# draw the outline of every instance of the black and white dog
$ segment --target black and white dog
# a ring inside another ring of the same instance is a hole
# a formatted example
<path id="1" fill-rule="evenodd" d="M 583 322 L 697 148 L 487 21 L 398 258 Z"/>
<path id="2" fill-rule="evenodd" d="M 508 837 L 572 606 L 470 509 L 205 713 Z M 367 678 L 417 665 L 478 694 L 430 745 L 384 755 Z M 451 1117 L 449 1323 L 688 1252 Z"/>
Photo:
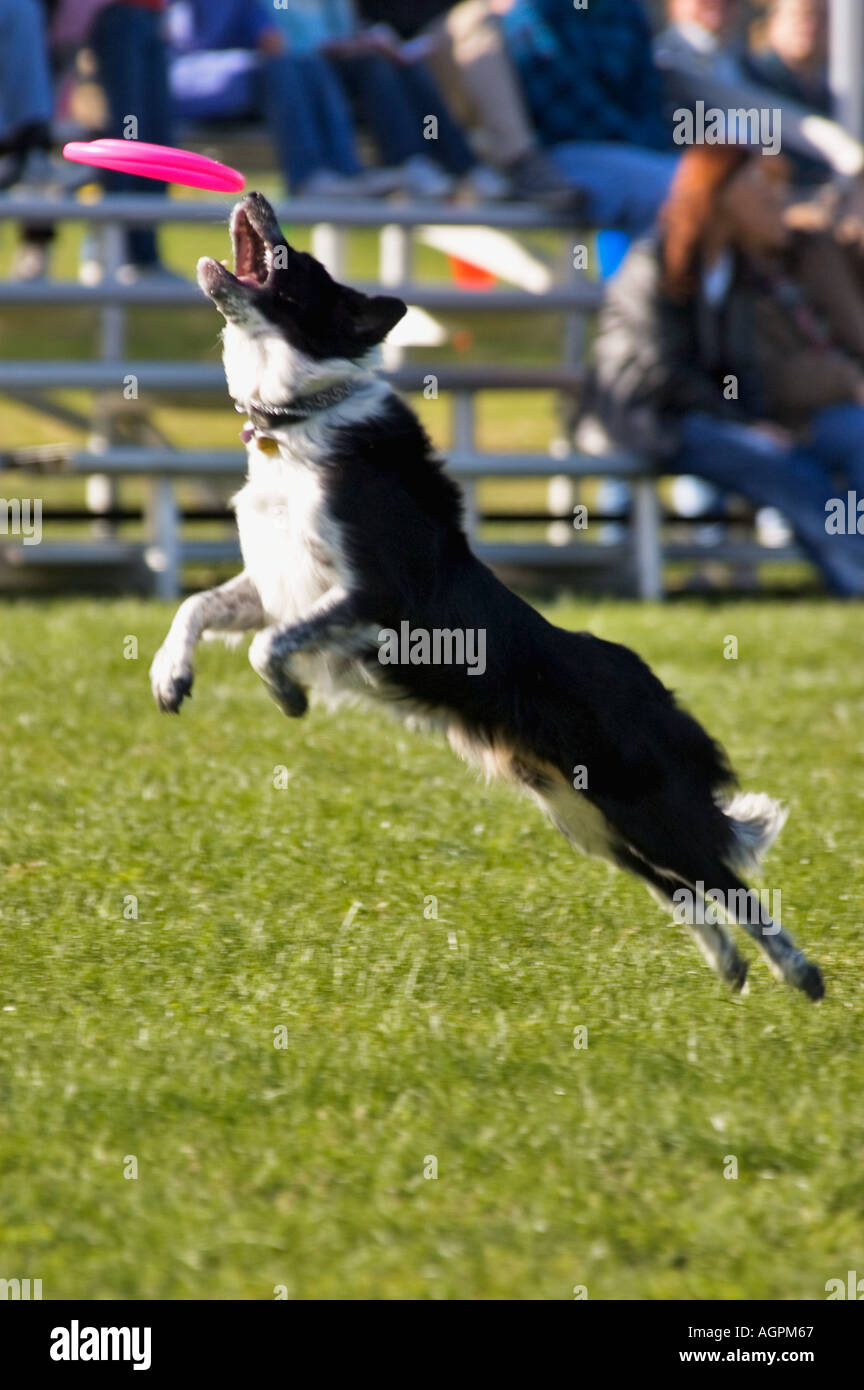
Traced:
<path id="1" fill-rule="evenodd" d="M 266 199 L 253 192 L 236 206 L 231 221 L 235 274 L 208 257 L 198 262 L 198 282 L 224 316 L 224 362 L 229 392 L 247 418 L 248 480 L 234 501 L 245 567 L 239 577 L 183 602 L 151 667 L 152 687 L 161 710 L 176 712 L 192 686 L 194 647 L 205 631 L 255 632 L 249 661 L 287 715 L 303 715 L 309 687 L 328 697 L 362 694 L 443 729 L 459 755 L 525 789 L 574 845 L 638 875 L 668 907 L 690 896 L 689 927 L 708 962 L 736 991 L 744 986 L 747 968 L 722 920 L 738 920 L 758 942 L 774 975 L 819 1000 L 824 991 L 820 973 L 772 918 L 748 910 L 754 896 L 739 875 L 755 867 L 786 819 L 783 810 L 765 795 L 727 795 L 734 778 L 723 752 L 632 650 L 552 625 L 500 583 L 471 552 L 461 525 L 461 499 L 410 408 L 373 372 L 372 352 L 406 311 L 396 297 L 366 295 L 335 282 L 313 257 L 290 248 Z M 484 634 L 483 666 L 428 658 L 433 634 Z M 383 634 L 411 634 L 408 648 L 384 661 Z"/>

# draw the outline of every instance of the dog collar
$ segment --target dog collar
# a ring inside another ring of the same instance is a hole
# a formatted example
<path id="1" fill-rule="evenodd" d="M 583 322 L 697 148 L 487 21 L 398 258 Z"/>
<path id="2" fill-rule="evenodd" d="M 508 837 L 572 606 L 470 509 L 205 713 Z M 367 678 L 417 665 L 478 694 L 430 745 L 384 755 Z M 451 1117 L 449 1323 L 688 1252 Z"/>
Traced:
<path id="1" fill-rule="evenodd" d="M 278 406 L 267 406 L 255 401 L 250 402 L 246 412 L 255 430 L 267 433 L 286 425 L 302 422 L 317 413 L 333 406 L 348 398 L 356 388 L 354 380 L 335 384 L 317 392 L 299 396 Z"/>

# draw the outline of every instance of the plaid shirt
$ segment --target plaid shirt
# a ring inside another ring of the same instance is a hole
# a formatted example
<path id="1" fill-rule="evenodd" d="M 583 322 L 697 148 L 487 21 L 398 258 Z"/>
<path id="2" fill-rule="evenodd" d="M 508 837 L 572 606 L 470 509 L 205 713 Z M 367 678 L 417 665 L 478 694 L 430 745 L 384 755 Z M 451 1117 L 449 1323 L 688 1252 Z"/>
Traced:
<path id="1" fill-rule="evenodd" d="M 662 114 L 661 82 L 652 60 L 650 28 L 640 0 L 591 0 L 587 8 L 579 11 L 567 0 L 518 0 L 504 19 L 507 40 L 539 138 L 545 146 L 575 141 L 612 141 L 659 149 L 672 147 Z"/>

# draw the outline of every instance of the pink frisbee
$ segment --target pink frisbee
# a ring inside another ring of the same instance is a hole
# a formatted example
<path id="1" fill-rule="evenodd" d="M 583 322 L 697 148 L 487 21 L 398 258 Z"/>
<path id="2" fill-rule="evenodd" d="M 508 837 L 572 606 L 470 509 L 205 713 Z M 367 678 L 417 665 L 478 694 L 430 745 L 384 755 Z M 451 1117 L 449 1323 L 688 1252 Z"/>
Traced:
<path id="1" fill-rule="evenodd" d="M 68 160 L 183 185 L 219 191 L 239 191 L 245 186 L 245 178 L 239 171 L 207 157 L 182 149 L 132 140 L 116 139 L 99 139 L 91 142 L 70 142 L 64 146 L 62 154 Z"/>

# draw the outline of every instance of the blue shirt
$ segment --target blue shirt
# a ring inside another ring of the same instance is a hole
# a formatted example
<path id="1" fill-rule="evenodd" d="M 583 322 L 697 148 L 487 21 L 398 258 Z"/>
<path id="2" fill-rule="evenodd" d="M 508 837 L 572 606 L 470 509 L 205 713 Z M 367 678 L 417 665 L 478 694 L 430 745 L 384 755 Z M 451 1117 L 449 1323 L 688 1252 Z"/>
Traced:
<path id="1" fill-rule="evenodd" d="M 272 18 L 285 35 L 292 51 L 300 53 L 312 51 L 331 40 L 348 37 L 356 33 L 359 27 L 352 0 L 279 0 L 279 4 L 272 9 Z"/>

